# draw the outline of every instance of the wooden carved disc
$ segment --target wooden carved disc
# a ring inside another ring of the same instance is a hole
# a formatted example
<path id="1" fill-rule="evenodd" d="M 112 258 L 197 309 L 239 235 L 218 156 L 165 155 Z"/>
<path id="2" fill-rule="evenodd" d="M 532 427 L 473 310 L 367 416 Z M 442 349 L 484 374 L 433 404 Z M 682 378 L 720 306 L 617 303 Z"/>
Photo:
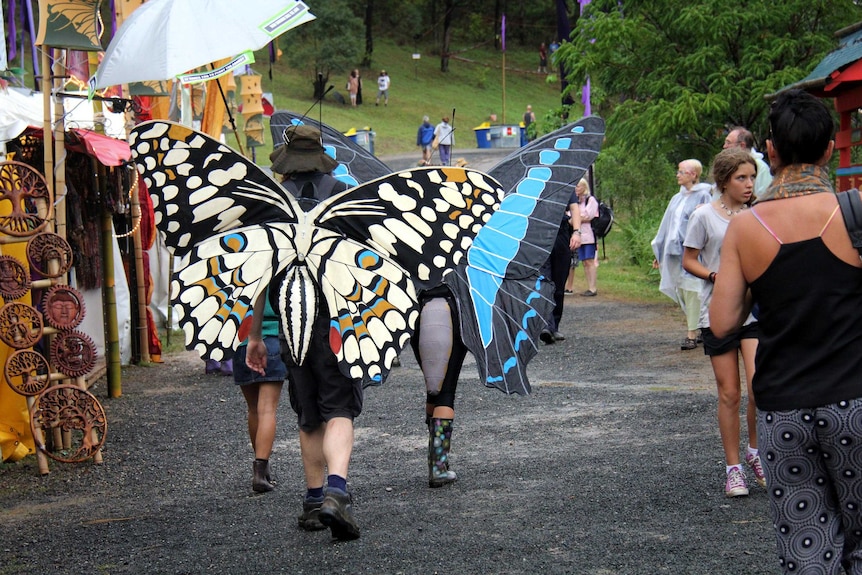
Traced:
<path id="1" fill-rule="evenodd" d="M 0 255 L 0 295 L 7 301 L 21 298 L 30 290 L 31 282 L 28 270 L 25 267 L 19 260 L 12 256 L 4 255 Z"/>
<path id="2" fill-rule="evenodd" d="M 58 429 L 72 439 L 69 446 L 55 446 L 51 449 L 37 443 L 36 447 L 55 460 L 65 462 L 81 462 L 92 457 L 101 449 L 106 437 L 107 427 L 105 411 L 94 395 L 74 385 L 59 385 L 49 387 L 36 397 L 30 412 L 31 427 L 34 437 L 40 437 L 36 430 L 42 429 L 41 437 L 54 437 L 53 430 Z"/>
<path id="3" fill-rule="evenodd" d="M 91 371 L 95 365 L 96 353 L 95 344 L 91 338 L 82 332 L 73 330 L 68 332 L 62 332 L 56 335 L 51 342 L 50 355 L 52 362 L 60 372 L 71 377 L 76 377 L 85 375 Z"/>
<path id="4" fill-rule="evenodd" d="M 27 257 L 32 269 L 38 271 L 43 277 L 54 278 L 59 277 L 69 271 L 72 265 L 72 250 L 69 244 L 63 237 L 53 233 L 47 232 L 36 235 L 27 242 Z"/>
<path id="5" fill-rule="evenodd" d="M 19 350 L 31 347 L 41 338 L 43 329 L 42 315 L 36 308 L 22 303 L 10 302 L 0 308 L 0 339 L 9 346 Z"/>
<path id="6" fill-rule="evenodd" d="M 48 290 L 43 298 L 42 309 L 48 324 L 59 330 L 69 330 L 78 326 L 82 321 L 85 315 L 85 302 L 82 294 L 70 286 L 64 285 L 57 285 Z"/>
<path id="7" fill-rule="evenodd" d="M 5 379 L 9 386 L 20 395 L 33 396 L 42 392 L 49 384 L 50 369 L 47 359 L 41 354 L 32 350 L 17 350 L 8 357 L 4 370 Z"/>
<path id="8" fill-rule="evenodd" d="M 0 217 L 0 232 L 15 237 L 28 237 L 38 233 L 45 227 L 53 215 L 53 201 L 45 179 L 39 172 L 27 164 L 19 162 L 0 162 L 0 213 L 9 214 Z M 10 204 L 5 210 L 3 204 Z"/>

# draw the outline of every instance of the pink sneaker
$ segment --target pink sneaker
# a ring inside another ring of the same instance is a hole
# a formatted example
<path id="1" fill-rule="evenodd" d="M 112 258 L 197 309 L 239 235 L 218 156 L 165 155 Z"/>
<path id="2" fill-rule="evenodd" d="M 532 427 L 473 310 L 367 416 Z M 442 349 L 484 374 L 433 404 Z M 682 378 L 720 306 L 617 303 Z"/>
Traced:
<path id="1" fill-rule="evenodd" d="M 741 468 L 734 467 L 727 474 L 727 478 L 725 487 L 726 497 L 748 496 L 749 492 L 745 479 L 745 475 Z"/>
<path id="2" fill-rule="evenodd" d="M 750 454 L 746 454 L 745 461 L 754 473 L 756 481 L 760 486 L 765 488 L 767 484 L 761 460 L 759 455 L 753 456 Z"/>

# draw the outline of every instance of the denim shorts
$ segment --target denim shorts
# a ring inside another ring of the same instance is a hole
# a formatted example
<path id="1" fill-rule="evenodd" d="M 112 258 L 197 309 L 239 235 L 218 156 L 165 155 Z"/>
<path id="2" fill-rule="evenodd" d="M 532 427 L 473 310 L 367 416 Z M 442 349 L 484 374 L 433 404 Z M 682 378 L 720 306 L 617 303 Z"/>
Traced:
<path id="1" fill-rule="evenodd" d="M 757 339 L 759 336 L 759 329 L 758 322 L 752 322 L 752 323 L 741 327 L 739 330 L 723 338 L 719 338 L 714 335 L 709 328 L 702 328 L 701 333 L 703 344 L 704 354 L 708 356 L 715 356 L 722 355 L 730 351 L 740 348 L 742 339 Z"/>
<path id="2" fill-rule="evenodd" d="M 579 261 L 585 261 L 590 260 L 595 258 L 596 254 L 596 244 L 583 244 L 577 249 L 578 257 Z"/>
<path id="3" fill-rule="evenodd" d="M 262 375 L 250 369 L 246 364 L 247 345 L 242 345 L 236 351 L 233 360 L 233 366 L 234 382 L 239 385 L 268 382 L 283 382 L 287 376 L 287 369 L 282 359 L 281 352 L 281 345 L 278 337 L 272 336 L 263 339 L 267 350 L 267 363 L 266 374 Z"/>

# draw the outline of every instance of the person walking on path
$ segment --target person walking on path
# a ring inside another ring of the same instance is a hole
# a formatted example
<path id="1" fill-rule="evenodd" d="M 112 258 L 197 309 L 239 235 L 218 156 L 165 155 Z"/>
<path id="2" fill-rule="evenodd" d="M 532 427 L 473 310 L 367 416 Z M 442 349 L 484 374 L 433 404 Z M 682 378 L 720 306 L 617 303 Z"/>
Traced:
<path id="1" fill-rule="evenodd" d="M 420 147 L 422 155 L 418 165 L 423 166 L 430 165 L 433 149 L 432 145 L 435 134 L 435 127 L 431 124 L 428 116 L 423 116 L 422 124 L 418 127 L 416 145 Z"/>
<path id="2" fill-rule="evenodd" d="M 551 317 L 544 318 L 547 324 L 546 328 L 540 333 L 540 340 L 547 345 L 553 344 L 557 341 L 565 340 L 565 336 L 559 331 L 563 313 L 565 296 L 565 285 L 571 262 L 571 251 L 579 248 L 581 244 L 581 231 L 580 212 L 577 191 L 573 189 L 568 202 L 568 211 L 563 216 L 552 248 L 548 258 L 540 270 L 541 275 L 552 280 L 554 284 L 554 306 Z"/>
<path id="3" fill-rule="evenodd" d="M 288 360 L 288 389 L 292 407 L 298 415 L 300 447 L 307 489 L 299 524 L 302 529 L 315 530 L 323 526 L 329 527 L 335 540 L 359 539 L 360 529 L 352 513 L 352 497 L 347 487 L 348 470 L 354 442 L 354 419 L 362 412 L 363 392 L 361 381 L 349 378 L 342 374 L 329 342 L 330 314 L 324 298 L 309 293 L 319 302 L 317 316 L 309 321 L 314 321 L 308 351 L 302 366 Z M 284 175 L 282 185 L 302 203 L 314 204 L 346 189 L 346 185 L 329 174 L 339 165 L 322 147 L 320 131 L 306 124 L 288 128 L 284 144 L 271 154 L 273 172 Z M 249 368 L 261 374 L 265 373 L 268 361 L 267 350 L 262 338 L 263 294 L 253 305 L 254 312 L 246 359 Z"/>
<path id="4" fill-rule="evenodd" d="M 276 414 L 284 381 L 287 376 L 287 369 L 281 358 L 279 335 L 279 318 L 266 297 L 262 321 L 262 331 L 261 336 L 267 353 L 267 365 L 262 375 L 252 370 L 246 365 L 247 340 L 240 344 L 235 353 L 233 365 L 233 375 L 235 384 L 239 386 L 247 405 L 247 427 L 254 455 L 252 487 L 253 491 L 261 493 L 270 491 L 274 489 L 270 459 L 276 431 Z"/>
<path id="5" fill-rule="evenodd" d="M 384 106 L 388 106 L 388 94 L 391 82 L 390 78 L 385 70 L 381 70 L 377 80 L 378 88 L 375 106 L 379 105 L 380 99 L 383 98 L 384 102 Z"/>
<path id="6" fill-rule="evenodd" d="M 757 446 L 756 408 L 752 388 L 758 339 L 758 325 L 754 317 L 749 315 L 741 329 L 723 338 L 716 337 L 710 329 L 708 310 L 713 293 L 714 282 L 719 272 L 721 247 L 728 226 L 752 201 L 757 164 L 748 152 L 739 148 L 728 148 L 719 153 L 713 161 L 712 174 L 719 196 L 709 204 L 696 209 L 690 218 L 684 245 L 683 265 L 686 271 L 703 280 L 700 295 L 701 300 L 699 326 L 702 334 L 704 351 L 710 358 L 716 380 L 718 397 L 717 417 L 722 445 L 725 455 L 725 493 L 727 497 L 746 496 L 749 491 L 739 454 L 740 432 L 741 381 L 739 367 L 740 351 L 743 361 L 747 394 L 746 420 L 748 431 L 748 445 L 744 459 L 753 472 L 756 482 L 763 487 L 767 486 Z"/>
<path id="7" fill-rule="evenodd" d="M 468 350 L 461 337 L 457 301 L 447 286 L 441 285 L 419 293 L 420 314 L 411 343 L 415 356 L 421 368 L 426 385 L 425 422 L 429 434 L 428 453 L 428 485 L 433 488 L 444 486 L 457 480 L 455 472 L 451 470 L 449 457 L 454 419 L 454 403 L 459 376 Z"/>
<path id="8" fill-rule="evenodd" d="M 451 153 L 451 149 L 454 144 L 454 130 L 449 123 L 450 119 L 446 115 L 435 128 L 434 134 L 439 152 L 441 165 L 446 166 L 450 166 Z"/>
<path id="9" fill-rule="evenodd" d="M 771 133 L 765 147 L 775 176 L 765 199 L 733 218 L 725 237 L 710 310 L 711 331 L 718 337 L 726 337 L 740 328 L 755 302 L 761 331 L 752 386 L 756 403 L 759 446 L 769 488 L 770 513 L 775 533 L 779 564 L 784 573 L 862 573 L 862 467 L 859 439 L 862 435 L 862 303 L 862 262 L 850 239 L 827 167 L 834 148 L 834 119 L 823 101 L 801 89 L 782 91 L 771 104 L 768 119 Z"/>
<path id="10" fill-rule="evenodd" d="M 583 263 L 584 272 L 587 283 L 588 289 L 580 294 L 581 296 L 592 297 L 597 296 L 597 269 L 598 265 L 595 235 L 593 231 L 591 222 L 598 216 L 598 201 L 592 196 L 587 179 L 581 179 L 576 187 L 580 217 L 580 238 L 581 242 L 578 248 L 578 260 Z"/>
<path id="11" fill-rule="evenodd" d="M 683 244 L 690 216 L 697 207 L 711 202 L 711 188 L 709 184 L 699 182 L 702 171 L 702 164 L 697 159 L 688 159 L 679 163 L 676 178 L 679 185 L 679 192 L 672 197 L 666 209 L 656 236 L 650 243 L 654 254 L 653 268 L 660 270 L 661 278 L 659 290 L 679 304 L 686 318 L 686 335 L 681 344 L 681 350 L 691 350 L 697 348 L 697 333 L 700 311 L 700 280 L 684 270 L 682 266 Z"/>

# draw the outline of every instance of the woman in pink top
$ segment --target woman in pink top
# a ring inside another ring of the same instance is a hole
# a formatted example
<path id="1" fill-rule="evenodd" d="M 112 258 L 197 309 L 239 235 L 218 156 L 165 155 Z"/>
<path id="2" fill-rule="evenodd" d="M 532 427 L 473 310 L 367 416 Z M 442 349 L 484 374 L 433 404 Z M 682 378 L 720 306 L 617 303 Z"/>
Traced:
<path id="1" fill-rule="evenodd" d="M 576 186 L 576 190 L 579 200 L 581 220 L 580 231 L 581 245 L 578 249 L 578 258 L 583 264 L 585 277 L 589 288 L 579 295 L 583 296 L 592 297 L 597 295 L 597 269 L 598 265 L 595 235 L 590 222 L 598 216 L 598 201 L 592 196 L 587 179 L 581 179 Z"/>

